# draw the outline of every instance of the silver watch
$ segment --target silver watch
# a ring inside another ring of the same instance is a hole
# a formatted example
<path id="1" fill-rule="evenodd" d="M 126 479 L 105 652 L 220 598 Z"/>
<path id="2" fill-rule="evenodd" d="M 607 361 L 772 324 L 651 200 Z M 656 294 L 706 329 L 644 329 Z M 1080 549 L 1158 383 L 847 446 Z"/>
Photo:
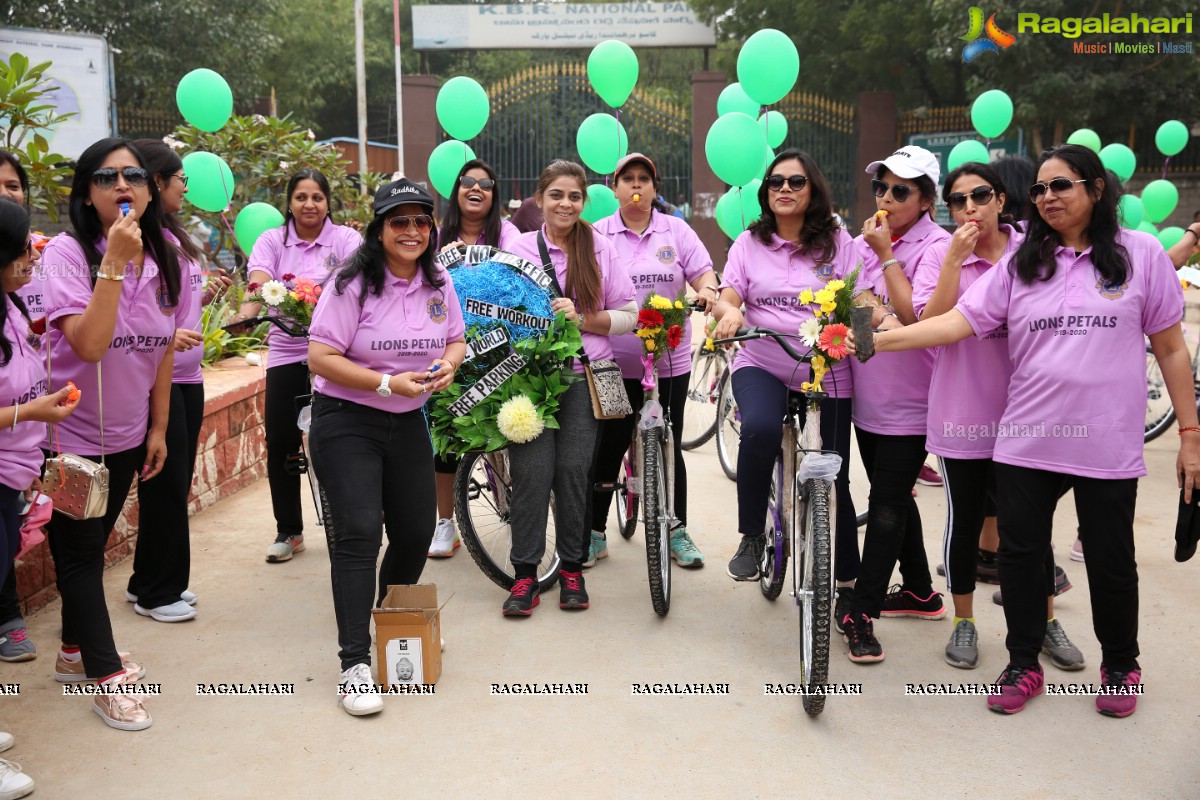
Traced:
<path id="1" fill-rule="evenodd" d="M 389 383 L 392 376 L 385 373 L 382 377 L 380 385 L 375 390 L 381 397 L 386 398 L 390 397 L 393 393 L 389 386 Z"/>

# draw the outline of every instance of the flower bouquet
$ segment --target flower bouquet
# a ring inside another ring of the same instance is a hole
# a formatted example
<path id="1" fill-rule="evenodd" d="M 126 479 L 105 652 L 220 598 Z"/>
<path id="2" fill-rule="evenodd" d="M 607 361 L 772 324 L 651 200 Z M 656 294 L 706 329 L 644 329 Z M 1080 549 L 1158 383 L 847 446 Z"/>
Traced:
<path id="1" fill-rule="evenodd" d="M 247 301 L 264 303 L 270 315 L 281 317 L 293 324 L 306 330 L 310 325 L 314 308 L 322 291 L 322 287 L 310 278 L 299 278 L 289 273 L 278 280 L 272 279 L 260 284 L 252 283 L 247 286 Z"/>
<path id="2" fill-rule="evenodd" d="M 643 388 L 649 391 L 653 386 L 653 367 L 666 352 L 675 350 L 682 341 L 684 330 L 690 311 L 682 293 L 673 301 L 652 291 L 644 300 L 638 315 L 635 334 L 641 340 L 643 347 L 642 363 L 644 367 Z"/>
<path id="3" fill-rule="evenodd" d="M 830 367 L 829 361 L 839 361 L 848 355 L 847 337 L 850 331 L 851 312 L 854 302 L 855 289 L 860 270 L 856 268 L 845 280 L 837 279 L 829 281 L 825 287 L 815 292 L 807 288 L 800 293 L 798 299 L 800 304 L 815 306 L 813 318 L 806 321 L 799 327 L 799 334 L 804 345 L 816 351 L 811 362 L 814 380 L 800 384 L 802 392 L 822 393 L 822 382 Z"/>

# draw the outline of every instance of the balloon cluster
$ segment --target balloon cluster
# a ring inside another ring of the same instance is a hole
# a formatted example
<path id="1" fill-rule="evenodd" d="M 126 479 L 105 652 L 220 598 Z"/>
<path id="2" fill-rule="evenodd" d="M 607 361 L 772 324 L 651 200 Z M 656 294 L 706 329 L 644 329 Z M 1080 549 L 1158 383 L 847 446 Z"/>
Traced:
<path id="1" fill-rule="evenodd" d="M 972 105 L 970 113 L 972 124 L 978 134 L 986 140 L 998 138 L 1010 127 L 1013 118 L 1014 106 L 1010 97 L 1001 90 L 989 90 L 982 93 Z M 968 140 L 957 143 L 948 156 L 946 167 L 948 172 L 968 162 L 986 163 L 990 162 L 990 151 L 986 144 L 977 140 Z"/>
<path id="2" fill-rule="evenodd" d="M 428 160 L 428 175 L 436 191 L 448 200 L 458 174 L 467 162 L 477 157 L 466 141 L 475 137 L 483 130 L 490 116 L 490 104 L 486 92 L 478 82 L 466 76 L 458 76 L 447 81 L 440 89 L 436 99 L 435 109 L 439 123 L 452 138 L 439 144 L 431 153 Z"/>

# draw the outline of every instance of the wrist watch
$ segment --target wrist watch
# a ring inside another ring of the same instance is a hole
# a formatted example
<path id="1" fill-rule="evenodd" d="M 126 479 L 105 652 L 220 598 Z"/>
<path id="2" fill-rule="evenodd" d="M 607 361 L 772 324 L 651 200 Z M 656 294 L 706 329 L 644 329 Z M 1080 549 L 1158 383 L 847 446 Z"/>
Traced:
<path id="1" fill-rule="evenodd" d="M 392 376 L 388 374 L 383 374 L 382 376 L 380 385 L 375 390 L 381 397 L 386 398 L 390 397 L 393 393 L 389 386 L 389 383 Z"/>

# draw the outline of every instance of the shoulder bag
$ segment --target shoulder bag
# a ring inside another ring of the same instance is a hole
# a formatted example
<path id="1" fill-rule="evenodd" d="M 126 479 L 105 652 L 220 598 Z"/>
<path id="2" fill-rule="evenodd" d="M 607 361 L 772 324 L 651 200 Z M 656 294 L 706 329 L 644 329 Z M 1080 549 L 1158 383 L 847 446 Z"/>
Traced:
<path id="1" fill-rule="evenodd" d="M 55 510 L 74 520 L 82 520 L 103 517 L 107 510 L 109 493 L 109 471 L 104 462 L 104 445 L 101 367 L 97 361 L 97 386 L 100 422 L 100 463 L 72 454 L 58 451 L 56 431 L 51 430 L 51 439 L 58 454 L 46 460 L 42 491 L 51 499 Z M 51 387 L 51 346 L 47 338 L 47 388 Z"/>

